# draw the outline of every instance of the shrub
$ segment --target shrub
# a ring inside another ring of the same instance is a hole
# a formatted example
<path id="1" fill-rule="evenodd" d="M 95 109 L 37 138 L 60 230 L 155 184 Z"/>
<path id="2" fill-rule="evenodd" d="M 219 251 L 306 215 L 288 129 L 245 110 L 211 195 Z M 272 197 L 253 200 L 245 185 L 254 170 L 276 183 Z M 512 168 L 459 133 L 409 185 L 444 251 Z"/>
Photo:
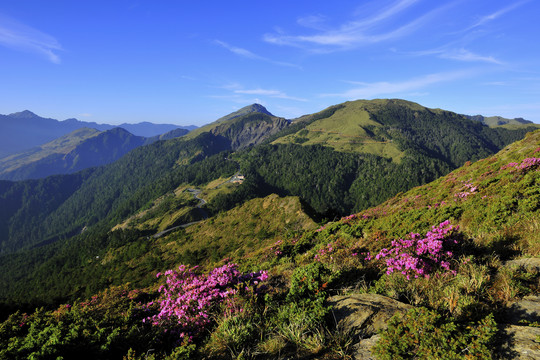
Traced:
<path id="1" fill-rule="evenodd" d="M 162 327 L 167 331 L 176 333 L 180 339 L 190 342 L 212 322 L 212 316 L 219 308 L 225 302 L 234 295 L 241 294 L 252 295 L 261 289 L 258 284 L 268 278 L 266 272 L 258 272 L 246 274 L 239 273 L 237 264 L 231 263 L 214 269 L 207 275 L 195 273 L 197 267 L 189 268 L 184 265 L 179 266 L 178 271 L 169 270 L 164 273 L 167 278 L 165 285 L 160 286 L 159 291 L 163 294 L 158 302 L 160 312 L 147 319 L 154 325 Z M 157 277 L 162 276 L 158 272 Z"/>
<path id="2" fill-rule="evenodd" d="M 445 359 L 449 360 L 456 359 L 492 359 L 490 345 L 497 331 L 497 327 L 492 315 L 486 317 L 477 323 L 457 324 L 452 320 L 441 317 L 437 312 L 422 308 L 414 308 L 407 313 L 402 320 L 399 316 L 395 316 L 388 322 L 388 329 L 381 333 L 381 338 L 372 350 L 378 359 L 387 360 L 412 359 Z"/>
<path id="3" fill-rule="evenodd" d="M 410 239 L 404 240 L 405 239 L 392 240 L 390 249 L 383 248 L 375 257 L 377 259 L 385 259 L 386 273 L 389 275 L 395 272 L 401 272 L 408 280 L 412 277 L 417 278 L 420 276 L 429 277 L 429 274 L 437 270 L 450 271 L 448 272 L 456 273 L 450 269 L 450 264 L 449 260 L 453 257 L 453 252 L 449 250 L 452 245 L 457 243 L 457 240 L 450 238 L 457 228 L 450 224 L 448 220 L 441 223 L 437 226 L 433 226 L 431 231 L 428 231 L 424 238 L 420 234 L 414 233 L 410 234 Z"/>

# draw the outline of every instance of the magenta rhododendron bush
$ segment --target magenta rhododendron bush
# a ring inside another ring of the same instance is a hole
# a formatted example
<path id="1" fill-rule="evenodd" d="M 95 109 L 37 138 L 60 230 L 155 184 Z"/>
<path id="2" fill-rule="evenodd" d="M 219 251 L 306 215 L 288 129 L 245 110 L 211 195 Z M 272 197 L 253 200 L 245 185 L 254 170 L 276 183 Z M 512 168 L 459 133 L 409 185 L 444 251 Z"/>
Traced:
<path id="1" fill-rule="evenodd" d="M 377 259 L 384 259 L 387 275 L 398 271 L 409 279 L 412 277 L 417 278 L 420 276 L 429 277 L 430 273 L 439 270 L 456 273 L 450 269 L 450 261 L 453 256 L 453 252 L 448 249 L 458 242 L 452 237 L 459 227 L 451 225 L 448 220 L 441 223 L 437 226 L 433 226 L 431 231 L 428 231 L 424 237 L 416 233 L 411 233 L 409 239 L 405 239 L 392 240 L 390 249 L 384 248 L 374 257 Z"/>
<path id="2" fill-rule="evenodd" d="M 166 276 L 166 284 L 159 287 L 161 295 L 157 302 L 159 306 L 159 313 L 145 320 L 155 325 L 164 327 L 168 330 L 178 332 L 179 337 L 190 341 L 207 326 L 211 323 L 214 312 L 219 310 L 222 304 L 234 307 L 232 300 L 233 295 L 255 296 L 264 288 L 259 284 L 268 278 L 267 272 L 263 271 L 244 274 L 239 271 L 237 264 L 230 263 L 214 269 L 208 274 L 197 274 L 196 267 L 190 268 L 184 265 L 179 266 L 178 270 L 167 270 L 164 275 Z M 157 278 L 163 275 L 158 272 Z"/>

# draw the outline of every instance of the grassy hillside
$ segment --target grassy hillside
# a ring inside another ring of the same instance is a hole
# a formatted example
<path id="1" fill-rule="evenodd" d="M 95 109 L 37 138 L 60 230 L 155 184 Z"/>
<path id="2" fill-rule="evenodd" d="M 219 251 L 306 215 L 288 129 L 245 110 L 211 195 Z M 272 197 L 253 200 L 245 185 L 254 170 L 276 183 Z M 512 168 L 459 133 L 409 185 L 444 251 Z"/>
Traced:
<path id="1" fill-rule="evenodd" d="M 315 121 L 309 121 L 308 118 L 296 120 L 298 123 L 303 122 L 309 123 L 299 131 L 282 137 L 272 142 L 275 144 L 284 144 L 293 143 L 307 145 L 321 145 L 330 147 L 337 151 L 357 153 L 368 153 L 393 159 L 398 162 L 404 155 L 390 139 L 386 138 L 378 137 L 375 129 L 383 126 L 371 118 L 368 109 L 377 105 L 375 103 L 364 101 L 347 102 L 329 116 Z"/>
<path id="2" fill-rule="evenodd" d="M 470 160 L 474 161 L 494 153 L 506 145 L 521 138 L 536 127 L 523 126 L 515 129 L 491 128 L 458 114 L 438 109 L 429 109 L 404 100 L 383 99 L 367 101 L 362 100 L 335 105 L 318 113 L 300 118 L 274 136 L 268 139 L 269 143 L 235 155 L 247 177 L 258 177 L 265 186 L 282 195 L 298 195 L 318 212 L 329 217 L 340 216 L 376 205 L 397 193 L 434 180 Z"/>
<path id="3" fill-rule="evenodd" d="M 84 247 L 94 249 L 70 262 L 68 248 L 60 249 L 66 258 L 56 257 L 46 264 L 50 272 L 36 275 L 28 285 L 50 289 L 51 293 L 88 294 L 88 299 L 77 300 L 49 311 L 41 310 L 28 314 L 14 313 L 0 327 L 0 339 L 9 344 L 0 355 L 12 359 L 36 356 L 52 357 L 74 353 L 85 354 L 89 357 L 143 359 L 151 348 L 153 359 L 194 358 L 244 358 L 261 359 L 294 357 L 336 359 L 351 356 L 352 335 L 335 326 L 326 301 L 331 294 L 380 293 L 419 308 L 398 323 L 394 321 L 381 337 L 374 351 L 382 359 L 415 354 L 423 345 L 408 340 L 422 331 L 421 343 L 435 344 L 439 358 L 495 359 L 501 345 L 507 341 L 497 323 L 504 320 L 504 308 L 510 301 L 539 291 L 540 275 L 534 269 L 510 265 L 508 261 L 540 256 L 540 133 L 536 131 L 492 156 L 464 166 L 435 181 L 400 194 L 377 206 L 332 222 L 316 226 L 305 214 L 298 199 L 273 196 L 253 200 L 191 227 L 154 239 L 129 229 L 110 232 L 98 242 L 88 235 Z M 157 273 L 180 264 L 202 264 L 202 269 L 182 268 L 162 274 Z M 70 278 L 85 284 L 86 289 L 71 288 Z M 91 241 L 107 244 L 105 252 L 91 252 L 101 248 Z M 107 286 L 107 291 L 91 292 Z M 59 341 L 50 344 L 51 336 Z"/>
<path id="4" fill-rule="evenodd" d="M 40 204 L 40 190 L 47 181 L 15 184 L 14 188 L 25 190 L 3 195 L 9 207 L 3 211 L 7 218 L 1 218 L 0 239 L 4 251 L 54 242 L 62 238 L 68 238 L 99 224 L 111 227 L 146 208 L 149 203 L 175 189 L 183 183 L 199 185 L 238 170 L 237 160 L 241 162 L 241 170 L 247 174 L 247 183 L 228 195 L 224 193 L 216 195 L 210 210 L 217 212 L 256 197 L 275 193 L 300 197 L 317 212 L 331 218 L 375 205 L 399 192 L 435 179 L 469 160 L 474 160 L 490 155 L 505 145 L 522 137 L 530 128 L 524 127 L 517 130 L 493 129 L 450 112 L 426 109 L 420 105 L 400 100 L 375 100 L 343 103 L 297 120 L 292 124 L 284 119 L 274 117 L 258 107 L 248 107 L 245 114 L 241 112 L 216 122 L 182 138 L 156 143 L 136 149 L 115 163 L 87 172 L 81 186 L 66 194 L 60 187 L 58 195 L 48 194 L 63 201 Z M 355 136 L 367 136 L 364 142 L 353 144 L 360 153 L 336 151 L 325 142 L 317 145 L 282 144 L 253 146 L 262 142 L 280 141 L 303 130 L 315 134 L 328 133 L 332 136 L 351 132 Z M 174 216 L 157 226 L 163 228 L 183 219 L 195 219 L 192 211 Z M 245 151 L 226 159 L 231 154 L 215 155 L 220 152 L 246 148 Z"/>
<path id="5" fill-rule="evenodd" d="M 272 144 L 281 144 L 322 145 L 341 152 L 358 153 L 367 153 L 391 159 L 398 163 L 405 155 L 412 144 L 416 150 L 419 146 L 432 153 L 431 155 L 453 161 L 456 156 L 448 153 L 458 145 L 453 142 L 459 137 L 465 137 L 472 147 L 493 149 L 501 145 L 500 140 L 509 135 L 508 131 L 500 129 L 491 131 L 482 127 L 482 121 L 471 121 L 465 116 L 438 109 L 429 109 L 412 102 L 396 99 L 378 99 L 374 100 L 358 100 L 331 107 L 319 113 L 296 119 L 291 127 L 283 132 L 281 137 L 274 138 Z M 460 166 L 465 161 L 470 160 L 473 154 L 464 143 L 459 143 L 460 150 L 469 152 L 453 164 Z M 531 131 L 537 127 L 529 122 L 517 123 L 507 129 L 527 129 Z M 487 155 L 475 154 L 475 160 Z"/>

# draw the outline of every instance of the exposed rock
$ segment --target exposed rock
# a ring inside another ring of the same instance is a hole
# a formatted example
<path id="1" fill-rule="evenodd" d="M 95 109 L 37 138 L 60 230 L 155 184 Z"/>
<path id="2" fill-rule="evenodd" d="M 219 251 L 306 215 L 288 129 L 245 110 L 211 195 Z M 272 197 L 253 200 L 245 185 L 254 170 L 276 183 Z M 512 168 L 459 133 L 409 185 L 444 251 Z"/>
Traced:
<path id="1" fill-rule="evenodd" d="M 372 359 L 370 348 L 377 342 L 378 338 L 377 332 L 386 329 L 389 319 L 396 314 L 403 314 L 413 307 L 382 295 L 370 294 L 353 294 L 355 295 L 339 296 L 330 297 L 329 301 L 338 327 L 341 326 L 347 331 L 352 331 L 357 342 L 354 346 L 355 359 Z"/>
<path id="2" fill-rule="evenodd" d="M 358 344 L 356 345 L 355 350 L 355 359 L 362 360 L 376 360 L 376 358 L 372 355 L 371 348 L 376 345 L 376 344 L 380 338 L 380 335 L 374 335 L 369 338 L 360 340 Z"/>
<path id="3" fill-rule="evenodd" d="M 525 323 L 532 323 L 536 322 L 540 323 L 540 296 L 532 295 L 523 298 L 510 304 L 505 312 L 505 323 L 516 325 L 523 325 L 525 321 Z"/>
<path id="4" fill-rule="evenodd" d="M 534 327 L 509 325 L 508 327 L 504 328 L 503 333 L 505 343 L 500 354 L 498 354 L 500 358 L 509 359 L 532 360 L 536 360 L 540 359 L 540 328 Z"/>
<path id="5" fill-rule="evenodd" d="M 540 271 L 540 258 L 522 258 L 518 259 L 512 260 L 506 262 L 504 266 L 511 267 L 523 267 L 525 270 L 530 271 Z"/>
<path id="6" fill-rule="evenodd" d="M 233 150 L 237 150 L 256 145 L 263 141 L 268 137 L 276 133 L 290 124 L 286 119 L 274 117 L 263 114 L 253 114 L 251 115 L 247 115 L 241 118 L 235 119 L 233 124 L 227 123 L 222 124 L 211 130 L 213 134 L 225 137 L 231 141 L 231 147 Z"/>

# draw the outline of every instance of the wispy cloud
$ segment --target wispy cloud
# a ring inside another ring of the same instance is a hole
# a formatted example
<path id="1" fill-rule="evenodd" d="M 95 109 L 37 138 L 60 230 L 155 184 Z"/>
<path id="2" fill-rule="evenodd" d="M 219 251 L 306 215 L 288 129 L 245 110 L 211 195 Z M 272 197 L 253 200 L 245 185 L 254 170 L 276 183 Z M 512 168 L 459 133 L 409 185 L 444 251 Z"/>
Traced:
<path id="1" fill-rule="evenodd" d="M 381 42 L 400 38 L 413 32 L 422 26 L 426 21 L 445 8 L 446 6 L 424 13 L 417 17 L 400 23 L 401 18 L 396 19 L 396 17 L 404 15 L 405 11 L 415 4 L 420 0 L 402 0 L 394 2 L 389 6 L 377 12 L 364 14 L 361 18 L 343 24 L 334 29 L 322 30 L 315 34 L 307 35 L 288 35 L 281 32 L 274 34 L 267 34 L 262 38 L 268 43 L 308 48 L 313 51 L 324 52 L 353 48 L 359 46 Z M 321 22 L 321 16 L 312 19 L 304 18 L 298 23 L 311 25 L 316 24 L 318 29 L 322 29 Z M 308 26 L 314 28 L 316 26 Z"/>
<path id="2" fill-rule="evenodd" d="M 526 1 L 522 1 L 514 3 L 504 8 L 490 14 L 483 16 L 479 19 L 472 25 L 468 28 L 465 30 L 470 30 L 477 27 L 484 25 L 484 24 L 494 20 L 511 11 L 521 6 L 530 1 L 531 0 L 524 0 Z"/>
<path id="3" fill-rule="evenodd" d="M 214 43 L 222 47 L 239 56 L 254 60 L 257 60 L 266 62 L 281 66 L 298 68 L 300 69 L 302 68 L 298 65 L 290 63 L 273 60 L 256 54 L 246 49 L 234 46 L 222 41 L 218 40 L 214 40 Z"/>
<path id="4" fill-rule="evenodd" d="M 240 89 L 234 90 L 234 93 L 239 94 L 253 95 L 264 96 L 275 98 L 285 99 L 305 102 L 307 99 L 290 96 L 283 92 L 278 90 L 270 89 L 264 89 L 259 88 L 255 89 Z"/>
<path id="5" fill-rule="evenodd" d="M 327 26 L 325 25 L 326 19 L 326 17 L 322 15 L 308 15 L 310 16 L 301 17 L 297 19 L 297 23 L 302 26 L 308 28 L 310 28 L 318 30 L 328 30 Z"/>
<path id="6" fill-rule="evenodd" d="M 473 53 L 467 50 L 462 48 L 463 49 L 459 49 L 450 51 L 445 51 L 440 54 L 440 57 L 443 58 L 461 61 L 472 62 L 484 62 L 502 65 L 502 62 L 491 56 L 485 56 Z"/>
<path id="7" fill-rule="evenodd" d="M 414 56 L 426 56 L 433 55 L 443 59 L 448 59 L 466 62 L 483 62 L 501 65 L 505 63 L 492 56 L 487 56 L 474 53 L 464 48 L 454 48 L 450 46 L 446 46 L 435 49 L 405 53 Z"/>
<path id="8" fill-rule="evenodd" d="M 61 61 L 57 52 L 63 49 L 62 48 L 58 41 L 52 36 L 26 25 L 4 16 L 0 15 L 0 45 L 14 49 L 36 53 L 46 57 L 50 61 L 57 64 Z"/>
<path id="9" fill-rule="evenodd" d="M 255 88 L 246 88 L 242 85 L 235 82 L 230 83 L 219 87 L 229 91 L 230 93 L 226 95 L 220 95 L 210 96 L 213 98 L 231 99 L 235 99 L 244 98 L 248 96 L 257 96 L 269 98 L 276 98 L 304 102 L 308 101 L 307 99 L 291 96 L 280 90 L 273 89 Z"/>
<path id="10" fill-rule="evenodd" d="M 329 94 L 323 94 L 322 96 L 346 98 L 347 99 L 367 99 L 382 96 L 386 96 L 394 94 L 401 94 L 415 91 L 440 83 L 453 81 L 473 75 L 473 70 L 460 71 L 430 74 L 420 77 L 400 82 L 375 82 L 371 83 L 361 82 L 348 82 L 358 86 L 341 93 Z"/>

